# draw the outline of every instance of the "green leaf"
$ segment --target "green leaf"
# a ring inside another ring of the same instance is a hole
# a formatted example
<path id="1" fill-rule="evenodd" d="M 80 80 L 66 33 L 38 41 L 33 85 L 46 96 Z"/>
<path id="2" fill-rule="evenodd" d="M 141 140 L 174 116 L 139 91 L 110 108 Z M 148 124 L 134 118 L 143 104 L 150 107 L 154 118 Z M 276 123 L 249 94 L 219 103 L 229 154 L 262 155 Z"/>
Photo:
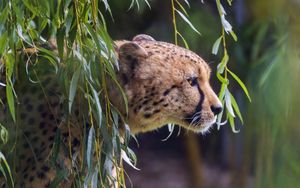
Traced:
<path id="1" fill-rule="evenodd" d="M 8 40 L 7 41 L 8 37 L 8 33 L 6 32 L 4 32 L 0 37 L 0 58 L 4 52 L 5 48 L 7 48 L 7 44 Z"/>
<path id="2" fill-rule="evenodd" d="M 232 104 L 230 96 L 231 95 L 228 89 L 226 89 L 225 92 L 225 105 L 227 110 L 232 117 L 235 117 L 234 110 L 233 112 Z"/>
<path id="3" fill-rule="evenodd" d="M 65 32 L 64 28 L 59 28 L 57 31 L 56 40 L 57 38 L 56 42 L 57 40 L 57 46 L 60 58 L 63 59 L 64 47 L 64 33 L 65 35 L 64 31 Z"/>
<path id="4" fill-rule="evenodd" d="M 231 93 L 230 95 L 231 103 L 233 107 L 234 110 L 238 116 L 242 123 L 243 124 L 244 124 L 242 116 L 237 103 L 235 99 Z"/>
<path id="5" fill-rule="evenodd" d="M 69 114 L 71 114 L 72 105 L 76 94 L 78 83 L 79 78 L 81 71 L 81 67 L 80 65 L 74 73 L 71 80 L 69 92 Z"/>
<path id="6" fill-rule="evenodd" d="M 224 84 L 224 82 L 221 86 L 221 87 L 218 98 L 222 101 L 225 95 L 225 90 L 227 90 L 227 84 Z"/>
<path id="7" fill-rule="evenodd" d="M 92 166 L 93 156 L 93 150 L 95 135 L 94 137 L 95 131 L 93 126 L 92 126 L 89 131 L 88 136 L 87 143 L 87 147 L 86 156 L 88 169 L 90 170 Z"/>
<path id="8" fill-rule="evenodd" d="M 219 46 L 223 37 L 224 36 L 222 36 L 218 38 L 213 45 L 212 50 L 212 54 L 217 55 L 219 48 Z"/>
<path id="9" fill-rule="evenodd" d="M 14 122 L 16 122 L 15 105 L 13 91 L 13 86 L 11 81 L 11 77 L 13 72 L 14 62 L 12 54 L 7 54 L 5 58 L 6 62 L 6 81 L 7 79 L 6 88 L 6 93 L 8 105 L 10 112 Z"/>
<path id="10" fill-rule="evenodd" d="M 9 141 L 8 140 L 9 135 L 7 130 L 0 122 L 0 137 L 3 143 L 5 144 Z"/>
<path id="11" fill-rule="evenodd" d="M 5 178 L 9 188 L 14 188 L 14 182 L 13 180 L 11 171 L 9 166 L 7 162 L 5 157 L 1 151 L 0 152 L 0 170 L 2 174 L 3 174 Z"/>
<path id="12" fill-rule="evenodd" d="M 216 72 L 218 73 L 216 74 L 218 79 L 219 79 L 219 82 L 220 80 L 222 84 L 224 84 L 228 85 L 229 84 L 229 80 L 228 79 L 223 77 L 220 73 Z"/>
<path id="13" fill-rule="evenodd" d="M 190 49 L 189 48 L 188 44 L 185 39 L 180 33 L 180 32 L 177 31 L 177 33 L 181 38 L 184 43 L 186 49 Z"/>
<path id="14" fill-rule="evenodd" d="M 238 76 L 228 69 L 227 70 L 238 83 L 241 87 L 248 98 L 248 99 L 251 103 L 251 99 L 248 91 L 244 83 L 240 80 Z"/>
<path id="15" fill-rule="evenodd" d="M 234 117 L 232 116 L 228 113 L 227 112 L 227 117 L 229 121 L 231 128 L 234 133 L 239 133 L 240 130 L 236 130 L 235 126 Z"/>
<path id="16" fill-rule="evenodd" d="M 102 119 L 102 109 L 100 103 L 99 97 L 97 91 L 93 88 L 91 84 L 90 85 L 93 97 L 95 103 L 94 105 L 96 106 L 97 112 L 97 118 L 99 125 L 101 125 Z"/>
<path id="17" fill-rule="evenodd" d="M 192 29 L 198 34 L 201 35 L 200 33 L 193 25 L 186 17 L 186 16 L 176 9 L 175 10 L 181 17 L 191 28 Z"/>
<path id="18" fill-rule="evenodd" d="M 225 52 L 223 57 L 221 61 L 218 65 L 217 68 L 217 72 L 221 74 L 223 73 L 229 59 L 229 57 L 227 53 Z"/>
<path id="19" fill-rule="evenodd" d="M 186 10 L 185 9 L 178 0 L 175 0 L 175 1 L 183 12 L 184 12 L 185 15 L 188 16 L 188 14 Z"/>
<path id="20" fill-rule="evenodd" d="M 237 37 L 233 30 L 231 30 L 230 33 L 234 40 L 235 41 L 237 41 Z"/>

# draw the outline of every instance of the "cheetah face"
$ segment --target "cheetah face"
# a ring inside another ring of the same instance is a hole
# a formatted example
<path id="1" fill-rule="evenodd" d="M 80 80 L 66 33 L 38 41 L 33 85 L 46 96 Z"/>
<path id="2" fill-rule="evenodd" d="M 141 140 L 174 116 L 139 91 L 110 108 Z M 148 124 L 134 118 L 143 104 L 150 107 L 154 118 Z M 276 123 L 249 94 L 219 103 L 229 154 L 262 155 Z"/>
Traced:
<path id="1" fill-rule="evenodd" d="M 133 133 L 144 132 L 156 129 L 168 123 L 175 123 L 191 131 L 204 133 L 216 122 L 216 115 L 222 111 L 222 105 L 215 93 L 213 91 L 209 83 L 210 69 L 204 60 L 194 53 L 188 50 L 169 43 L 155 41 L 152 37 L 145 35 L 138 35 L 131 41 L 121 41 L 117 42 L 120 67 L 118 74 L 119 78 L 128 98 L 129 111 L 128 118 L 129 125 Z"/>

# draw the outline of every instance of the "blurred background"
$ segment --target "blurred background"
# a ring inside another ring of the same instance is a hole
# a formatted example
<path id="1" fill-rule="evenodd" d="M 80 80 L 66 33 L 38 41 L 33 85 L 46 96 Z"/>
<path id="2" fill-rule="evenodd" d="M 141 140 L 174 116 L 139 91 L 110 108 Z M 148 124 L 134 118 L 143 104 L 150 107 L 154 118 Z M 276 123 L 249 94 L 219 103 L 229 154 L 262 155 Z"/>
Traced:
<path id="1" fill-rule="evenodd" d="M 231 79 L 230 88 L 239 104 L 244 120 L 244 125 L 238 119 L 236 122 L 239 133 L 234 133 L 228 124 L 222 126 L 219 130 L 213 129 L 210 134 L 202 135 L 195 135 L 176 128 L 171 137 L 165 141 L 163 141 L 169 134 L 168 128 L 164 128 L 150 133 L 138 135 L 137 142 L 132 140 L 131 147 L 136 153 L 138 159 L 137 166 L 141 171 L 137 171 L 126 165 L 126 171 L 129 177 L 128 187 L 141 188 L 250 188 L 277 188 L 300 187 L 300 64 L 300 22 L 300 0 L 234 0 L 232 6 L 228 6 L 226 1 L 221 1 L 227 13 L 226 19 L 231 23 L 239 41 L 235 42 L 228 35 L 229 68 L 243 80 L 249 90 L 252 100 L 250 104 L 240 87 Z M 144 4 L 140 4 L 140 9 L 128 10 L 131 1 L 110 1 L 113 19 L 107 15 L 107 23 L 112 39 L 130 39 L 135 35 L 141 33 L 149 34 L 156 39 L 174 43 L 170 1 L 150 0 L 151 10 Z M 178 19 L 178 29 L 186 39 L 191 49 L 200 55 L 210 64 L 214 73 L 221 57 L 212 55 L 211 50 L 214 42 L 220 36 L 221 24 L 216 6 L 215 1 L 189 0 L 191 6 L 187 10 L 189 14 L 189 18 L 196 28 L 201 32 L 201 36 L 197 35 L 186 23 Z M 220 84 L 217 80 L 215 74 L 212 74 L 211 82 L 216 92 L 220 91 Z"/>

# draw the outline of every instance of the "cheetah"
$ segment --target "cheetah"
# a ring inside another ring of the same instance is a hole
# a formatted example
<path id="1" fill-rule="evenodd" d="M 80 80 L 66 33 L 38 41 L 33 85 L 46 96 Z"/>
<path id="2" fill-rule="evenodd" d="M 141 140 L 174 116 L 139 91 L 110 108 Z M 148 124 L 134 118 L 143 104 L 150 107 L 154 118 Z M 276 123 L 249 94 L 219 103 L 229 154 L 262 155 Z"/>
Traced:
<path id="1" fill-rule="evenodd" d="M 173 44 L 154 40 L 151 36 L 142 34 L 134 37 L 131 41 L 125 40 L 115 41 L 115 49 L 119 64 L 119 69 L 116 74 L 118 80 L 126 95 L 128 103 L 128 112 L 126 112 L 124 101 L 120 91 L 112 86 L 108 88 L 110 101 L 124 116 L 132 134 L 142 133 L 157 129 L 169 123 L 176 124 L 188 130 L 198 133 L 206 133 L 216 121 L 216 115 L 222 111 L 222 105 L 209 83 L 211 69 L 206 62 L 196 54 L 191 51 Z M 56 176 L 56 168 L 49 162 L 54 141 L 59 130 L 62 140 L 72 145 L 72 152 L 80 151 L 82 136 L 76 125 L 79 121 L 72 121 L 71 125 L 66 126 L 61 94 L 62 89 L 58 84 L 55 73 L 45 69 L 38 83 L 30 82 L 25 74 L 20 76 L 19 80 L 23 80 L 15 85 L 18 95 L 18 118 L 22 133 L 16 151 L 17 160 L 16 169 L 15 187 L 35 188 L 48 187 Z M 5 105 L 0 107 L 0 123 L 4 125 L 11 123 L 5 97 L 5 88 L 0 86 L 0 96 Z M 72 169 L 72 162 L 66 153 L 62 149 L 59 153 L 61 165 Z M 71 187 L 71 182 L 63 182 L 59 187 Z M 77 107 L 86 110 L 83 105 L 76 103 Z M 78 117 L 76 110 L 71 116 Z"/>

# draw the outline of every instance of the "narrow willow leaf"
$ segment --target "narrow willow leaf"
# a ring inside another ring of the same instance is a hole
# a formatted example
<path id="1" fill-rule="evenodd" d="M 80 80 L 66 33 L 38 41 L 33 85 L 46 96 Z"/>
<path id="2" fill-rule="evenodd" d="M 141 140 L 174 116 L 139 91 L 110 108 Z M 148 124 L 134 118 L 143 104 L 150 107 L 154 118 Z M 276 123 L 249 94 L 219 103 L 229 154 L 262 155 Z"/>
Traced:
<path id="1" fill-rule="evenodd" d="M 233 37 L 234 41 L 237 41 L 237 37 L 234 31 L 232 31 L 234 30 L 230 31 L 231 36 Z"/>
<path id="2" fill-rule="evenodd" d="M 141 170 L 139 169 L 133 165 L 131 161 L 124 150 L 121 151 L 121 156 L 124 161 L 129 165 L 136 170 Z"/>
<path id="3" fill-rule="evenodd" d="M 8 40 L 7 41 L 8 37 L 8 33 L 6 32 L 4 32 L 0 37 L 0 55 L 1 57 L 4 52 L 5 48 L 7 48 L 7 44 Z"/>
<path id="4" fill-rule="evenodd" d="M 0 137 L 2 141 L 3 144 L 6 144 L 8 141 L 8 137 L 9 135 L 7 130 L 0 122 Z"/>
<path id="5" fill-rule="evenodd" d="M 96 169 L 92 176 L 91 183 L 91 188 L 98 188 L 99 187 L 98 184 L 98 172 Z"/>
<path id="6" fill-rule="evenodd" d="M 225 90 L 227 90 L 227 84 L 224 84 L 224 82 L 221 86 L 221 87 L 218 98 L 222 101 L 225 95 Z"/>
<path id="7" fill-rule="evenodd" d="M 217 72 L 221 74 L 223 73 L 229 59 L 229 57 L 227 53 L 226 52 L 223 56 L 223 57 L 221 61 L 218 65 L 217 68 Z"/>
<path id="8" fill-rule="evenodd" d="M 238 76 L 228 69 L 227 70 L 238 83 L 241 87 L 248 98 L 248 99 L 251 103 L 251 98 L 247 89 L 245 85 L 240 79 Z"/>
<path id="9" fill-rule="evenodd" d="M 102 109 L 100 103 L 99 97 L 97 91 L 90 85 L 91 86 L 91 90 L 92 92 L 93 98 L 95 101 L 95 105 L 97 110 L 97 114 L 98 120 L 99 125 L 101 125 L 102 119 Z"/>
<path id="10" fill-rule="evenodd" d="M 63 59 L 64 47 L 64 33 L 65 35 L 64 30 L 65 32 L 64 28 L 59 28 L 57 31 L 56 37 L 57 41 L 56 39 L 57 43 L 57 46 L 60 58 Z"/>
<path id="11" fill-rule="evenodd" d="M 176 9 L 175 10 L 181 17 L 191 28 L 192 29 L 198 34 L 201 35 L 200 33 L 193 25 L 187 18 L 186 16 Z"/>
<path id="12" fill-rule="evenodd" d="M 224 84 L 228 85 L 229 84 L 229 80 L 228 79 L 223 77 L 220 73 L 216 72 L 218 73 L 216 74 L 219 81 L 221 81 L 222 84 Z"/>
<path id="13" fill-rule="evenodd" d="M 220 43 L 223 37 L 224 36 L 222 36 L 218 38 L 213 45 L 212 52 L 212 54 L 217 55 L 219 48 Z"/>
<path id="14" fill-rule="evenodd" d="M 228 118 L 231 128 L 234 133 L 239 133 L 240 131 L 241 130 L 236 130 L 235 126 L 234 117 L 229 114 L 228 113 Z"/>
<path id="15" fill-rule="evenodd" d="M 190 7 L 189 1 L 188 0 L 184 0 L 184 2 L 188 5 L 186 6 Z"/>
<path id="16" fill-rule="evenodd" d="M 175 1 L 183 12 L 184 12 L 185 15 L 188 16 L 188 14 L 186 10 L 185 9 L 178 0 L 175 0 Z"/>
<path id="17" fill-rule="evenodd" d="M 69 92 L 69 114 L 71 114 L 72 105 L 76 94 L 78 83 L 79 78 L 81 70 L 81 66 L 80 65 L 74 73 L 71 80 Z"/>
<path id="18" fill-rule="evenodd" d="M 66 179 L 68 177 L 68 173 L 67 169 L 58 170 L 57 168 L 56 175 L 56 176 L 52 182 L 51 181 L 50 188 L 57 188 L 59 184 L 61 184 L 65 178 Z"/>
<path id="19" fill-rule="evenodd" d="M 5 178 L 9 188 L 13 188 L 14 186 L 14 182 L 13 180 L 11 171 L 9 166 L 7 162 L 5 157 L 1 151 L 0 152 L 0 168 L 1 166 L 0 170 L 2 174 L 3 174 Z"/>
<path id="20" fill-rule="evenodd" d="M 234 110 L 233 112 L 232 104 L 230 96 L 230 93 L 228 89 L 226 89 L 225 92 L 225 103 L 227 110 L 233 118 L 234 116 L 235 118 Z"/>
<path id="21" fill-rule="evenodd" d="M 238 116 L 242 123 L 243 124 L 244 123 L 243 120 L 242 116 L 239 109 L 238 105 L 235 99 L 231 93 L 230 95 L 231 103 L 233 107 L 234 110 Z"/>
<path id="22" fill-rule="evenodd" d="M 181 33 L 177 31 L 177 33 L 181 38 L 184 43 L 186 49 L 190 49 L 189 48 L 188 44 L 185 39 L 181 34 Z"/>
<path id="23" fill-rule="evenodd" d="M 87 147 L 87 151 L 86 153 L 88 169 L 90 170 L 92 165 L 93 155 L 93 145 L 95 137 L 94 136 L 95 132 L 94 127 L 91 127 L 88 134 Z"/>
<path id="24" fill-rule="evenodd" d="M 6 81 L 7 79 L 6 87 L 6 91 L 7 101 L 9 109 L 10 112 L 14 122 L 16 121 L 15 106 L 15 102 L 13 92 L 13 86 L 11 81 L 11 77 L 13 72 L 14 62 L 12 54 L 7 54 L 5 58 L 6 62 Z"/>

